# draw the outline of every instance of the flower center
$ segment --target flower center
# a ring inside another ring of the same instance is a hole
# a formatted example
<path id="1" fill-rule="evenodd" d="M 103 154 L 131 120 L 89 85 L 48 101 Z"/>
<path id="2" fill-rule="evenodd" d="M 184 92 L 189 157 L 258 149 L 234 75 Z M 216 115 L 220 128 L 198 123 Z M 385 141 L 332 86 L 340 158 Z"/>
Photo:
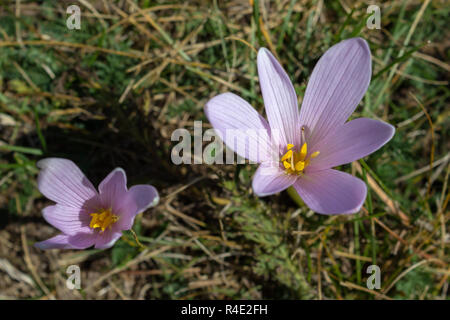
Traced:
<path id="1" fill-rule="evenodd" d="M 287 151 L 281 159 L 283 165 L 287 174 L 295 174 L 299 175 L 303 173 L 305 168 L 307 167 L 310 162 L 310 160 L 318 156 L 320 152 L 318 151 L 312 153 L 307 159 L 307 143 L 305 142 L 301 147 L 300 151 L 294 151 L 294 144 L 287 144 Z"/>
<path id="2" fill-rule="evenodd" d="M 91 213 L 90 216 L 92 217 L 89 227 L 95 229 L 100 228 L 102 233 L 103 232 L 109 227 L 110 228 L 114 223 L 118 221 L 119 217 L 115 215 L 111 212 L 111 209 L 101 209 L 96 213 Z"/>

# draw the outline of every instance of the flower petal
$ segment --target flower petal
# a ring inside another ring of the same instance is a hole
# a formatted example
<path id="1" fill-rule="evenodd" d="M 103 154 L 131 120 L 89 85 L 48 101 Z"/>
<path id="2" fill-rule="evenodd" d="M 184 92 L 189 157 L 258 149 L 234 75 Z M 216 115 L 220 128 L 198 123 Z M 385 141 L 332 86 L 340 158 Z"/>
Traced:
<path id="1" fill-rule="evenodd" d="M 300 196 L 310 209 L 318 213 L 325 214 L 346 214 L 359 212 L 365 200 L 367 192 L 367 187 L 363 181 L 347 173 L 330 169 L 305 174 L 297 180 L 294 187 Z"/>
<path id="2" fill-rule="evenodd" d="M 127 188 L 127 183 L 126 174 L 124 170 L 120 168 L 116 168 L 100 183 L 99 187 L 100 199 L 103 209 L 112 208 L 113 212 L 117 210 L 121 205 L 122 199 L 126 198 Z"/>
<path id="3" fill-rule="evenodd" d="M 369 47 L 366 41 L 360 38 L 352 38 L 341 42 L 333 46 L 320 58 L 313 71 L 307 86 L 300 113 L 300 123 L 306 127 L 306 137 L 308 144 L 313 145 L 325 137 L 332 129 L 345 123 L 345 122 L 353 112 L 363 97 L 369 85 L 371 76 L 371 56 Z"/>
<path id="4" fill-rule="evenodd" d="M 70 235 L 76 234 L 80 232 L 84 232 L 89 233 L 89 225 L 90 217 L 89 212 L 84 209 L 75 208 L 57 204 L 58 205 L 49 206 L 43 209 L 43 215 L 46 221 L 53 226 L 61 231 L 65 234 Z"/>
<path id="5" fill-rule="evenodd" d="M 261 197 L 273 194 L 280 192 L 284 190 L 293 184 L 296 180 L 298 176 L 292 175 L 287 175 L 283 170 L 279 168 L 278 163 L 266 163 L 261 164 L 256 171 L 253 178 L 252 185 L 253 190 L 256 195 Z"/>
<path id="6" fill-rule="evenodd" d="M 44 241 L 35 243 L 34 246 L 38 248 L 43 250 L 52 249 L 69 249 L 74 248 L 68 242 L 68 238 L 69 236 L 64 234 L 60 234 L 56 236 L 48 239 Z"/>
<path id="7" fill-rule="evenodd" d="M 39 248 L 43 250 L 52 249 L 84 249 L 94 245 L 95 235 L 91 234 L 79 233 L 78 234 L 72 235 L 60 234 L 56 236 L 41 242 L 35 243 L 35 247 Z"/>
<path id="8" fill-rule="evenodd" d="M 96 238 L 97 234 L 95 232 L 85 233 L 81 232 L 74 235 L 69 236 L 68 239 L 69 244 L 71 245 L 73 249 L 85 249 L 94 245 L 95 243 Z"/>
<path id="9" fill-rule="evenodd" d="M 41 169 L 38 179 L 38 188 L 43 195 L 59 204 L 75 208 L 79 208 L 86 207 L 87 203 L 88 203 L 97 197 L 97 192 L 91 183 L 74 163 L 68 159 L 54 158 L 47 158 L 37 162 L 37 167 Z"/>
<path id="10" fill-rule="evenodd" d="M 137 206 L 137 210 L 136 214 L 140 213 L 151 207 L 155 206 L 159 201 L 159 196 L 156 188 L 150 185 L 136 185 L 130 188 L 129 193 L 133 198 Z"/>
<path id="11" fill-rule="evenodd" d="M 115 230 L 130 230 L 133 224 L 135 216 L 140 213 L 149 208 L 156 205 L 159 201 L 159 196 L 157 190 L 153 186 L 149 185 L 135 185 L 128 191 L 126 199 L 124 199 L 120 205 L 119 212 L 120 216 L 119 220 L 115 223 Z"/>
<path id="12" fill-rule="evenodd" d="M 267 121 L 247 102 L 235 94 L 229 93 L 224 93 L 214 97 L 208 101 L 205 107 L 205 112 L 208 119 L 219 136 L 226 145 L 240 156 L 258 163 L 268 159 L 269 155 L 268 152 L 270 145 L 270 130 Z"/>
<path id="13" fill-rule="evenodd" d="M 257 60 L 258 71 L 260 84 L 265 106 L 266 112 L 272 133 L 276 142 L 280 145 L 284 147 L 290 144 L 299 145 L 301 136 L 297 96 L 291 81 L 283 68 L 273 55 L 265 48 L 261 48 L 258 53 Z"/>
<path id="14" fill-rule="evenodd" d="M 98 249 L 106 249 L 112 247 L 117 240 L 122 236 L 122 232 L 114 232 L 110 230 L 109 230 L 102 233 L 99 233 L 95 242 L 95 248 Z"/>
<path id="15" fill-rule="evenodd" d="M 380 148 L 392 138 L 395 132 L 395 128 L 390 124 L 377 120 L 365 118 L 359 118 L 346 123 L 342 126 L 331 131 L 330 134 L 316 145 L 314 151 L 320 151 L 320 154 L 312 160 L 310 165 L 307 169 L 307 172 L 317 171 L 352 162 L 368 155 L 374 152 Z"/>

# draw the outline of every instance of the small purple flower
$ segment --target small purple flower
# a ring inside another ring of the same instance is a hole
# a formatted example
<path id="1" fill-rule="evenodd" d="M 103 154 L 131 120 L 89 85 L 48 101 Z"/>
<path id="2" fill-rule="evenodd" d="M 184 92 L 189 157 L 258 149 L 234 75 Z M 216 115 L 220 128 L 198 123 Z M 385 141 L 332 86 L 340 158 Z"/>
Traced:
<path id="1" fill-rule="evenodd" d="M 122 236 L 122 231 L 131 229 L 134 219 L 137 214 L 154 205 L 159 201 L 157 190 L 152 185 L 135 185 L 128 190 L 125 171 L 120 168 L 116 168 L 100 183 L 98 192 L 77 166 L 71 160 L 56 158 L 48 158 L 40 161 L 36 164 L 41 170 L 38 179 L 38 187 L 41 193 L 57 204 L 44 208 L 43 215 L 46 221 L 63 233 L 34 245 L 42 249 L 84 249 L 94 245 L 98 249 L 105 249 L 110 247 Z"/>
<path id="2" fill-rule="evenodd" d="M 268 122 L 243 99 L 232 93 L 221 94 L 211 99 L 205 106 L 205 113 L 215 130 L 227 146 L 243 157 L 260 164 L 253 178 L 252 187 L 257 196 L 266 196 L 276 193 L 293 186 L 306 204 L 314 211 L 324 214 L 355 213 L 359 211 L 366 197 L 367 189 L 364 182 L 349 174 L 330 168 L 352 162 L 370 154 L 380 148 L 393 137 L 395 130 L 393 126 L 381 121 L 365 118 L 360 118 L 346 122 L 361 100 L 369 86 L 371 75 L 371 55 L 367 42 L 360 38 L 352 38 L 341 42 L 330 48 L 321 58 L 315 67 L 311 76 L 304 96 L 301 110 L 298 109 L 297 98 L 294 88 L 287 74 L 272 54 L 265 47 L 259 50 L 257 60 L 258 71 Z M 239 135 L 234 134 L 233 140 L 227 138 L 227 130 L 240 131 Z"/>

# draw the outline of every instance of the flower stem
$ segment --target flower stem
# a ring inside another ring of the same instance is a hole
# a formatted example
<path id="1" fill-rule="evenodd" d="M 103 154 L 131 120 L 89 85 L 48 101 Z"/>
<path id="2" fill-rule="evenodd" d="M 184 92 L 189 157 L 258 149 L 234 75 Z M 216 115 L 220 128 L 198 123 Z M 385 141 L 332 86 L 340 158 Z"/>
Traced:
<path id="1" fill-rule="evenodd" d="M 292 187 L 292 186 L 288 188 L 287 191 L 292 200 L 300 207 L 304 207 L 304 203 L 300 196 L 298 194 L 296 190 Z"/>
<path id="2" fill-rule="evenodd" d="M 132 234 L 135 240 L 137 245 L 142 249 L 146 249 L 147 247 L 140 242 L 135 231 L 132 229 L 130 229 L 130 231 Z"/>

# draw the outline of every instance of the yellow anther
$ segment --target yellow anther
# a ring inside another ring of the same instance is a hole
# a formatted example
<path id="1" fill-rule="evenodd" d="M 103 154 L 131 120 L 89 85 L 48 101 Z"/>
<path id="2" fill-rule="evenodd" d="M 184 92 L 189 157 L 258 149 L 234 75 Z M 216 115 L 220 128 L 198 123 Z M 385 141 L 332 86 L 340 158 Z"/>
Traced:
<path id="1" fill-rule="evenodd" d="M 318 156 L 320 153 L 321 152 L 317 151 L 313 153 L 312 153 L 310 157 L 310 158 L 314 158 Z"/>
<path id="2" fill-rule="evenodd" d="M 300 161 L 296 163 L 295 166 L 295 170 L 298 171 L 302 171 L 305 167 L 305 162 L 301 161 Z"/>
<path id="3" fill-rule="evenodd" d="M 299 175 L 303 173 L 305 168 L 308 166 L 312 158 L 314 158 L 318 156 L 320 152 L 319 151 L 313 152 L 308 158 L 308 149 L 306 141 L 301 147 L 300 151 L 295 151 L 293 144 L 287 144 L 287 151 L 281 159 L 283 165 L 287 174 L 295 174 Z M 302 127 L 302 135 L 304 136 L 303 129 Z"/>
<path id="4" fill-rule="evenodd" d="M 282 158 L 281 161 L 285 161 L 291 158 L 293 153 L 292 149 L 291 151 L 290 149 L 289 152 L 288 150 Z"/>
<path id="5" fill-rule="evenodd" d="M 119 217 L 113 214 L 110 209 L 104 210 L 106 209 L 101 209 L 96 213 L 89 214 L 92 218 L 91 219 L 89 227 L 95 229 L 100 228 L 102 232 L 111 227 L 114 223 L 118 221 Z"/>
<path id="6" fill-rule="evenodd" d="M 90 224 L 90 228 L 95 228 L 97 227 L 98 215 L 99 214 L 91 214 L 92 218 Z"/>
<path id="7" fill-rule="evenodd" d="M 307 143 L 305 142 L 302 146 L 300 152 L 300 158 L 302 161 L 306 158 L 307 154 Z"/>

